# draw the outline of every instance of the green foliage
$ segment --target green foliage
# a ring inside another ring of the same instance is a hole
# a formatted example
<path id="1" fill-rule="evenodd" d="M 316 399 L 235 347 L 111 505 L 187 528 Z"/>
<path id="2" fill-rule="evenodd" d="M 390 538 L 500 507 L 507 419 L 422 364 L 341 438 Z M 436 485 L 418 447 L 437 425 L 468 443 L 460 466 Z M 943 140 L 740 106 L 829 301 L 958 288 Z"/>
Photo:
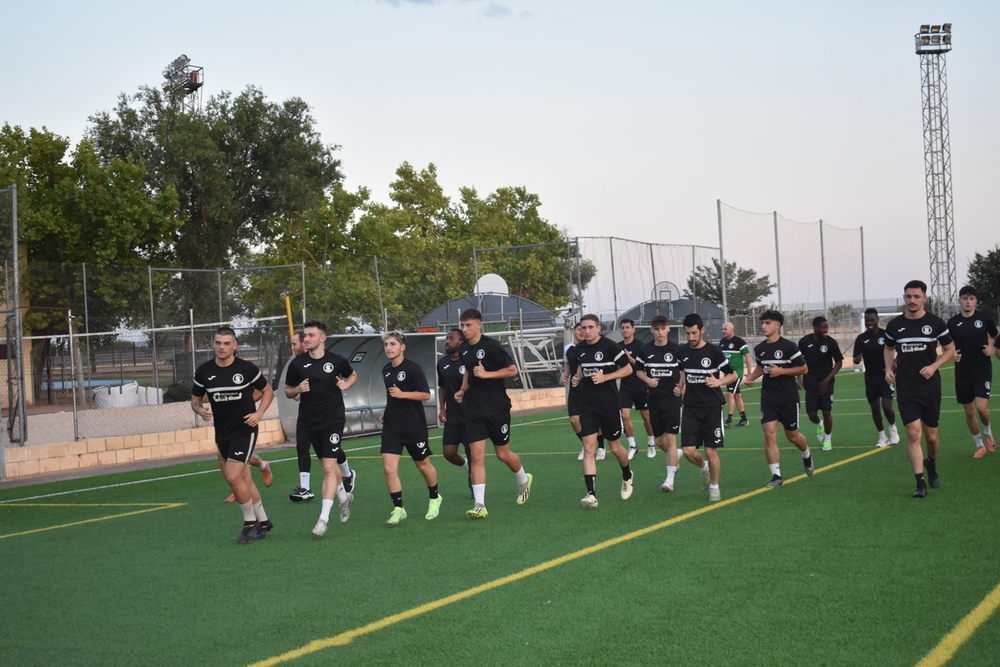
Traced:
<path id="1" fill-rule="evenodd" d="M 969 265 L 967 273 L 968 283 L 976 289 L 980 303 L 980 309 L 993 314 L 997 313 L 1000 306 L 1000 244 L 984 255 L 977 252 Z"/>
<path id="2" fill-rule="evenodd" d="M 726 296 L 727 306 L 730 314 L 749 314 L 751 306 L 770 294 L 776 285 L 770 282 L 769 275 L 758 276 L 755 270 L 738 266 L 735 262 L 725 262 L 726 282 Z M 712 266 L 697 266 L 687 281 L 684 296 L 689 298 L 696 294 L 698 298 L 706 300 L 722 307 L 722 286 L 720 261 L 716 258 L 712 258 Z"/>

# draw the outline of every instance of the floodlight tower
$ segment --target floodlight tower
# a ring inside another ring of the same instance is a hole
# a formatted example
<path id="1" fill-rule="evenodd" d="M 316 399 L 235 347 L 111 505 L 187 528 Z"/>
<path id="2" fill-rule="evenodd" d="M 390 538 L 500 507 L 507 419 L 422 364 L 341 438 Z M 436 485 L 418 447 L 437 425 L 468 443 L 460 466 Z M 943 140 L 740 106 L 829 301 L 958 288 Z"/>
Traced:
<path id="1" fill-rule="evenodd" d="M 922 77 L 923 129 L 925 152 L 925 176 L 928 222 L 930 273 L 929 295 L 939 309 L 953 309 L 957 301 L 957 281 L 951 176 L 950 139 L 948 117 L 946 72 L 944 55 L 952 49 L 952 24 L 946 23 L 941 25 L 922 25 L 915 37 L 916 53 L 920 56 Z"/>
<path id="2" fill-rule="evenodd" d="M 200 110 L 202 101 L 203 67 L 190 66 L 190 58 L 183 54 L 166 66 L 162 73 L 166 80 L 160 84 L 165 92 L 175 97 L 181 104 L 183 111 L 191 113 Z"/>

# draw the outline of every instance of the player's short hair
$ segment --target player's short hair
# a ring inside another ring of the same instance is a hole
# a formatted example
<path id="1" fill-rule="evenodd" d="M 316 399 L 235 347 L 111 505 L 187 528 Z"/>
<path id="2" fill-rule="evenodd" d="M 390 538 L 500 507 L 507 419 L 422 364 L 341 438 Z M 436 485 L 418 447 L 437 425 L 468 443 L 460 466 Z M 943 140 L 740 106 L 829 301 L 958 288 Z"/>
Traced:
<path id="1" fill-rule="evenodd" d="M 691 313 L 684 317 L 683 324 L 684 328 L 695 327 L 699 329 L 704 328 L 704 323 L 703 319 L 699 314 L 695 313 Z"/>
<path id="2" fill-rule="evenodd" d="M 482 313 L 478 309 L 474 308 L 468 308 L 463 311 L 460 316 L 460 322 L 472 320 L 477 320 L 482 322 L 483 318 Z"/>
<path id="3" fill-rule="evenodd" d="M 879 314 L 876 308 L 872 307 L 868 307 L 864 312 L 864 315 L 874 315 L 878 316 Z"/>
<path id="4" fill-rule="evenodd" d="M 762 322 L 766 320 L 775 321 L 779 323 L 779 325 L 783 325 L 784 321 L 784 317 L 779 311 L 775 310 L 766 310 L 760 316 L 758 320 Z"/>
<path id="5" fill-rule="evenodd" d="M 586 320 L 594 321 L 600 328 L 601 322 L 599 318 L 596 314 L 586 314 L 581 317 L 581 323 Z"/>
<path id="6" fill-rule="evenodd" d="M 631 326 L 635 327 L 635 323 L 633 319 L 629 318 L 622 318 L 624 319 L 620 320 L 619 326 L 626 324 L 626 323 L 631 325 Z"/>
<path id="7" fill-rule="evenodd" d="M 960 297 L 969 295 L 978 298 L 978 296 L 974 287 L 970 285 L 965 285 L 960 289 L 959 294 Z"/>
<path id="8" fill-rule="evenodd" d="M 816 327 L 828 321 L 824 316 L 816 316 L 812 321 L 812 327 Z"/>
<path id="9" fill-rule="evenodd" d="M 669 324 L 668 318 L 664 315 L 658 314 L 653 317 L 650 321 L 650 328 L 655 328 L 661 326 L 668 326 Z"/>
<path id="10" fill-rule="evenodd" d="M 322 321 L 316 319 L 312 319 L 305 322 L 303 326 L 303 332 L 305 328 L 317 328 L 325 334 L 327 331 L 327 325 Z"/>
<path id="11" fill-rule="evenodd" d="M 295 331 L 293 335 L 292 334 L 292 339 L 297 338 L 300 343 L 304 341 L 304 333 L 302 329 Z"/>
<path id="12" fill-rule="evenodd" d="M 910 280 L 904 287 L 904 291 L 911 289 L 920 289 L 925 295 L 927 291 L 927 286 L 923 281 L 919 280 Z"/>
<path id="13" fill-rule="evenodd" d="M 382 335 L 383 342 L 386 342 L 391 339 L 395 339 L 402 345 L 406 345 L 406 337 L 402 332 L 398 331 L 391 331 Z"/>
<path id="14" fill-rule="evenodd" d="M 464 341 L 465 339 L 464 333 L 458 328 L 452 328 L 448 330 L 449 335 L 451 333 L 456 333 L 459 337 L 460 339 Z"/>
<path id="15" fill-rule="evenodd" d="M 574 329 L 578 329 L 582 327 L 581 326 L 582 322 L 578 322 L 574 325 Z"/>
<path id="16" fill-rule="evenodd" d="M 232 336 L 238 344 L 238 338 L 234 330 L 230 327 L 226 326 L 223 326 L 216 329 L 213 335 L 213 341 L 215 337 L 220 335 L 225 336 Z"/>

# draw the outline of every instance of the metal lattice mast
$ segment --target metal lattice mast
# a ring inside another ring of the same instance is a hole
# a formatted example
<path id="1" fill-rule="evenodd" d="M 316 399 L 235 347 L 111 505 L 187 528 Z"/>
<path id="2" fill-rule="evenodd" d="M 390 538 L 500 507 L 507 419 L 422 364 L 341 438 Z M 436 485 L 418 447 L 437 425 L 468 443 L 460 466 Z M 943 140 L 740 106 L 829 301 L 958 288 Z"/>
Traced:
<path id="1" fill-rule="evenodd" d="M 951 23 L 940 25 L 923 25 L 915 36 L 916 52 L 920 57 L 923 110 L 923 130 L 925 150 L 925 173 L 929 244 L 930 276 L 929 295 L 939 309 L 952 308 L 957 302 L 957 281 L 951 175 L 950 140 L 948 117 L 945 54 L 952 49 Z"/>

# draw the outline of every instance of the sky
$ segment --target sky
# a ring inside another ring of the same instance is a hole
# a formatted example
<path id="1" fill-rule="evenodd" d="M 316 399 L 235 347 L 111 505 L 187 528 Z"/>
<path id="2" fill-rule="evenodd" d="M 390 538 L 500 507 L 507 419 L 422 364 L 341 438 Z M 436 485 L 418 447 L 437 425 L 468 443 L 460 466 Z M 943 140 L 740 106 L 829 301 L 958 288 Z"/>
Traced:
<path id="1" fill-rule="evenodd" d="M 541 197 L 543 217 L 572 236 L 615 236 L 648 242 L 718 246 L 717 199 L 734 208 L 864 230 L 868 297 L 897 296 L 909 278 L 929 279 L 920 64 L 913 38 L 922 23 L 953 23 L 954 50 L 946 56 L 958 282 L 975 253 L 991 251 L 999 241 L 996 155 L 1000 155 L 1000 53 L 993 30 L 1000 26 L 1000 3 L 993 1 L 849 0 L 834 2 L 712 0 L 698 3 L 669 0 L 358 0 L 225 3 L 209 0 L 191 6 L 99 0 L 88 3 L 60 1 L 15 4 L 6 9 L 0 59 L 6 63 L 0 120 L 24 127 L 45 127 L 76 142 L 85 134 L 90 114 L 113 107 L 119 94 L 161 84 L 163 67 L 183 52 L 204 69 L 205 96 L 257 86 L 274 102 L 297 96 L 308 102 L 324 143 L 337 144 L 348 190 L 367 185 L 376 199 L 385 200 L 396 168 L 405 161 L 420 169 L 434 162 L 446 194 L 457 199 L 459 187 L 472 186 L 483 196 L 499 187 L 522 186 Z M 828 272 L 835 272 L 838 257 L 827 257 Z"/>

